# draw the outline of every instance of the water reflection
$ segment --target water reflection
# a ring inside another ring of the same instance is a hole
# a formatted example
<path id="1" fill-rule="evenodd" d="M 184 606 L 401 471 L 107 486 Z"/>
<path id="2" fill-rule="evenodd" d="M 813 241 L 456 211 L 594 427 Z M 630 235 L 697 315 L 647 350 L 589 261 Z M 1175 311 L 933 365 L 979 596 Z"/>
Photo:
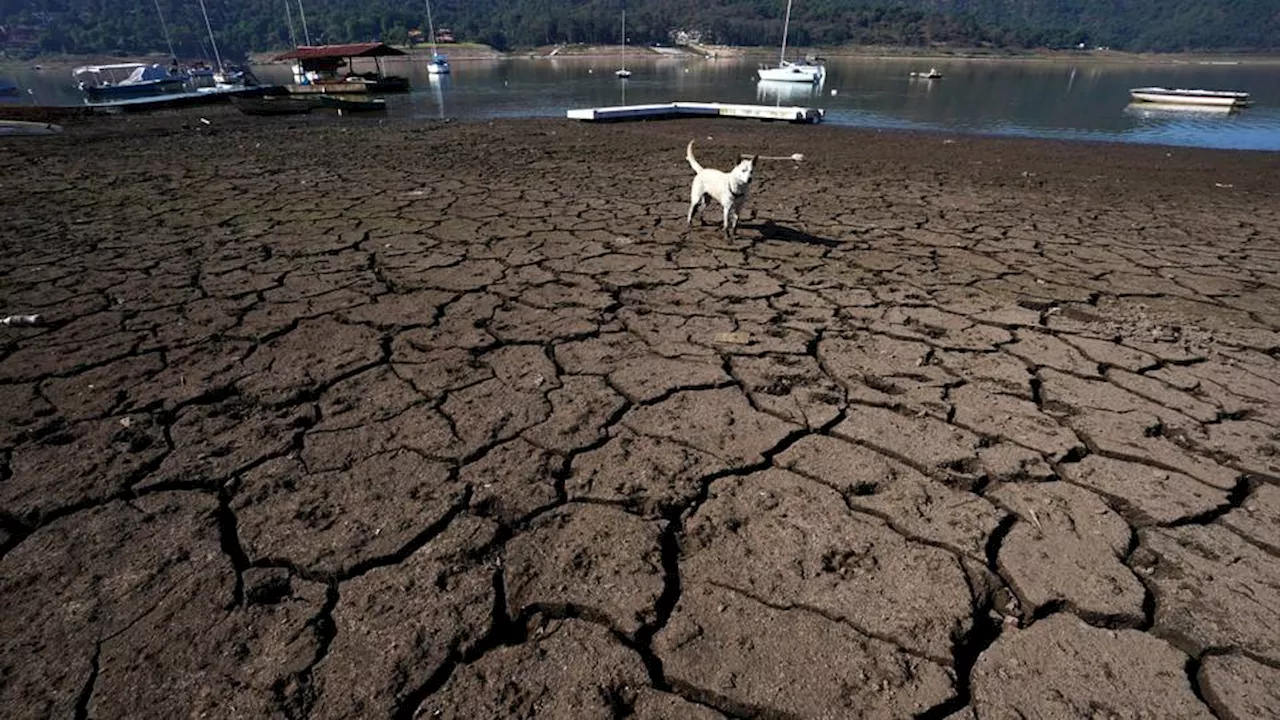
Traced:
<path id="1" fill-rule="evenodd" d="M 821 97 L 825 82 L 811 83 L 801 83 L 771 80 L 758 80 L 756 86 L 756 98 L 758 102 L 775 106 L 790 105 L 798 105 L 805 106 L 812 105 L 816 99 Z"/>
<path id="2" fill-rule="evenodd" d="M 436 104 L 438 111 L 438 118 L 442 119 L 446 118 L 444 96 L 444 87 L 450 81 L 451 75 L 428 74 L 428 81 L 431 90 L 431 94 Z"/>
<path id="3" fill-rule="evenodd" d="M 1183 120 L 1191 118 L 1219 117 L 1224 118 L 1238 113 L 1238 108 L 1232 106 L 1186 105 L 1170 103 L 1143 103 L 1131 103 L 1124 108 L 1125 114 L 1144 119 L 1166 119 Z"/>

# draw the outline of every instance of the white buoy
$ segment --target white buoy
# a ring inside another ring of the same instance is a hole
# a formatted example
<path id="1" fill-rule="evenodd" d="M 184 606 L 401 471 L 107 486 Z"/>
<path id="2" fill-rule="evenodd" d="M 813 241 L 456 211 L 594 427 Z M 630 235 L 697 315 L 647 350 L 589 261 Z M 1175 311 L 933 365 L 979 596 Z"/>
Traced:
<path id="1" fill-rule="evenodd" d="M 839 92 L 835 89 L 833 89 L 832 88 L 831 93 L 832 96 L 836 96 L 838 93 Z"/>

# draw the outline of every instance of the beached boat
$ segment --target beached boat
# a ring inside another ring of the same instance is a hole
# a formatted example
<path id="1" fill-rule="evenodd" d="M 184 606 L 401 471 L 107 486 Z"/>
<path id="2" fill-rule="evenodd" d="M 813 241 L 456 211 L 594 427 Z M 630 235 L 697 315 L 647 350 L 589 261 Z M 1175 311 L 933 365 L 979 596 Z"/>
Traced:
<path id="1" fill-rule="evenodd" d="M 784 29 L 779 64 L 775 67 L 761 67 L 757 72 L 760 81 L 770 81 L 816 83 L 822 82 L 825 77 L 825 66 L 808 61 L 798 63 L 787 61 L 785 57 L 792 1 L 788 0 L 784 23 Z"/>
<path id="2" fill-rule="evenodd" d="M 78 88 L 85 93 L 86 100 L 93 103 L 181 93 L 188 89 L 188 76 L 178 71 L 176 64 L 167 68 L 158 64 L 136 63 L 120 63 L 116 64 L 82 66 L 73 70 L 72 76 Z"/>
<path id="3" fill-rule="evenodd" d="M 1231 107 L 1248 105 L 1250 101 L 1250 95 L 1246 92 L 1223 91 L 1196 89 L 1172 89 L 1160 87 L 1131 88 L 1130 95 L 1134 101 L 1156 103 Z"/>
<path id="4" fill-rule="evenodd" d="M 287 86 L 289 92 L 297 94 L 320 94 L 379 93 L 408 92 L 410 88 L 408 79 L 404 77 L 384 75 L 380 58 L 392 56 L 406 56 L 404 52 L 381 43 L 373 42 L 341 45 L 303 46 L 273 58 L 278 61 L 293 61 L 294 83 Z M 375 71 L 358 74 L 350 72 L 341 76 L 338 71 L 344 67 L 350 68 L 350 62 L 356 58 L 372 58 L 375 63 Z"/>
<path id="5" fill-rule="evenodd" d="M 619 78 L 624 80 L 632 76 L 631 71 L 627 70 L 625 65 L 626 43 L 625 8 L 622 12 L 622 27 L 621 66 L 619 70 L 615 71 L 615 75 Z"/>

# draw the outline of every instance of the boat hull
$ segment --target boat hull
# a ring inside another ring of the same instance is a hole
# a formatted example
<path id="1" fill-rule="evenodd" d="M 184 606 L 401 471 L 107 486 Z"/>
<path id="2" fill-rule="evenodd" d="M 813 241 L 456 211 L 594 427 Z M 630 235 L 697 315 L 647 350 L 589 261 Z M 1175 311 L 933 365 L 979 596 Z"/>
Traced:
<path id="1" fill-rule="evenodd" d="M 1137 88 L 1130 91 L 1132 101 L 1149 103 L 1226 107 L 1240 106 L 1248 104 L 1250 94 L 1239 92 L 1192 90 L 1171 90 L 1163 88 Z"/>
<path id="2" fill-rule="evenodd" d="M 776 68 L 763 68 L 758 71 L 758 76 L 760 81 L 806 83 L 812 84 L 822 81 L 826 71 L 820 66 L 785 66 Z"/>
<path id="3" fill-rule="evenodd" d="M 88 86 L 84 88 L 84 92 L 89 102 L 98 103 L 162 95 L 182 94 L 187 88 L 185 78 L 172 78 L 162 80 L 131 84 L 126 84 L 107 86 Z"/>

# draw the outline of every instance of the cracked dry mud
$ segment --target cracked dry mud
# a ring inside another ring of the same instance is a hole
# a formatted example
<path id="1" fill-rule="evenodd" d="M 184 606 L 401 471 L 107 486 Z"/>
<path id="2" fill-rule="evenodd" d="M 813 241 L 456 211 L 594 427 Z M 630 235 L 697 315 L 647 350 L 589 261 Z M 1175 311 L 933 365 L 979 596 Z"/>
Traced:
<path id="1" fill-rule="evenodd" d="M 0 314 L 42 313 L 45 325 L 0 329 L 0 703 L 7 717 L 561 718 L 904 717 L 1258 718 L 1280 713 L 1280 159 L 1272 155 L 859 132 L 830 128 L 685 121 L 592 127 L 554 120 L 465 124 L 256 120 L 210 110 L 211 126 L 183 113 L 74 126 L 60 137 L 5 142 L 0 161 Z M 694 136 L 705 164 L 724 167 L 738 151 L 807 156 L 804 164 L 762 161 L 739 238 L 683 225 L 684 145 Z"/>

